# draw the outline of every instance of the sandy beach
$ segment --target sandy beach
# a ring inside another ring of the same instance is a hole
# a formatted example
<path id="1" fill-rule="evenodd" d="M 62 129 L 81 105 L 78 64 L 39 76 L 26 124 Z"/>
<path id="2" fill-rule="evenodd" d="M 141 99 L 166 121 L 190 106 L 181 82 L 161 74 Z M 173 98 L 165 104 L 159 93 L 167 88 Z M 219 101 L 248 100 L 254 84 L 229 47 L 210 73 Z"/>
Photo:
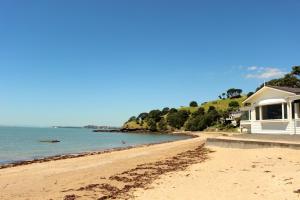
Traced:
<path id="1" fill-rule="evenodd" d="M 0 170 L 0 200 L 21 199 L 45 199 L 49 200 L 64 199 L 136 199 L 239 199 L 281 199 L 300 199 L 300 163 L 299 150 L 277 148 L 255 149 L 245 149 L 225 148 L 209 146 L 203 147 L 204 139 L 200 137 L 191 139 L 156 145 L 135 148 L 126 150 L 94 155 L 13 167 Z"/>

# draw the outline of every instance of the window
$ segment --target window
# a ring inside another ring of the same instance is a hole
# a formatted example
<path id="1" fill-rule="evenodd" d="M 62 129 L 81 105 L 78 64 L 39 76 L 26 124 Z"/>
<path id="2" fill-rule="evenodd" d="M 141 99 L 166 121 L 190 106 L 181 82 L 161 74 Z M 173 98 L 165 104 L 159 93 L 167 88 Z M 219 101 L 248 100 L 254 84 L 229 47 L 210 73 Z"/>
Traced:
<path id="1" fill-rule="evenodd" d="M 250 120 L 250 118 L 249 111 L 243 111 L 241 116 L 241 120 Z"/>
<path id="2" fill-rule="evenodd" d="M 273 104 L 275 105 L 270 105 L 262 106 L 262 118 L 263 120 L 272 119 L 282 119 L 282 104 Z"/>
<path id="3" fill-rule="evenodd" d="M 255 110 L 256 116 L 256 120 L 260 120 L 260 111 L 259 107 L 256 107 Z"/>
<path id="4" fill-rule="evenodd" d="M 284 119 L 287 119 L 287 103 L 284 103 Z"/>
<path id="5" fill-rule="evenodd" d="M 292 119 L 295 119 L 295 103 L 292 103 Z"/>

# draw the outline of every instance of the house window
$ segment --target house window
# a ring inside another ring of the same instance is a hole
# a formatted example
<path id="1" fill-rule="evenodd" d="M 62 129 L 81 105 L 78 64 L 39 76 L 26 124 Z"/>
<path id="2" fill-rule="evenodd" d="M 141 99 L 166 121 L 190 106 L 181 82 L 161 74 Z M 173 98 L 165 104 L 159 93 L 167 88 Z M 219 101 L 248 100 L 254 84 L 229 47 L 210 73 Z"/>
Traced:
<path id="1" fill-rule="evenodd" d="M 260 120 L 260 111 L 259 107 L 255 107 L 256 119 L 256 120 Z"/>
<path id="2" fill-rule="evenodd" d="M 241 116 L 241 120 L 250 120 L 250 116 L 249 111 L 243 111 Z"/>
<path id="3" fill-rule="evenodd" d="M 282 119 L 282 104 L 273 104 L 275 105 L 270 105 L 262 106 L 262 116 L 263 120 L 274 119 Z"/>
<path id="4" fill-rule="evenodd" d="M 287 103 L 284 103 L 284 119 L 287 119 Z"/>

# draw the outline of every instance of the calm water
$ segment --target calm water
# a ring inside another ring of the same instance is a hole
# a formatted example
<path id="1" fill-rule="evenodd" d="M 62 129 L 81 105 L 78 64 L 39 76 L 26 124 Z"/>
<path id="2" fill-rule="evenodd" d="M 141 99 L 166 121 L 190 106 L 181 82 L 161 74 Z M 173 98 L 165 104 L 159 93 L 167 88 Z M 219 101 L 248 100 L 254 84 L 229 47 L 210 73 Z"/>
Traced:
<path id="1" fill-rule="evenodd" d="M 117 147 L 123 147 L 141 144 L 157 143 L 157 142 L 178 140 L 188 138 L 187 136 L 156 135 L 152 134 L 108 133 L 95 133 L 88 129 L 52 128 L 38 128 L 4 127 L 0 127 L 0 163 L 6 163 L 23 160 L 27 160 L 49 156 L 82 152 L 109 149 Z M 60 143 L 41 143 L 40 140 L 55 140 L 53 139 L 61 141 Z M 122 140 L 126 142 L 126 144 L 122 144 Z"/>

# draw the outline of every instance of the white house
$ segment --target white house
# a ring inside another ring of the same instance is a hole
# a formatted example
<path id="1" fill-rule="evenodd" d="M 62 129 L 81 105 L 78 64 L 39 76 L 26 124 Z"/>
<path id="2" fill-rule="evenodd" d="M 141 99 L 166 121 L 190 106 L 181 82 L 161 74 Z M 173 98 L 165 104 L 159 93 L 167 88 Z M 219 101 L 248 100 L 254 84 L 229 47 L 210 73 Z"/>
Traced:
<path id="1" fill-rule="evenodd" d="M 296 88 L 268 86 L 265 86 L 259 90 L 243 102 L 244 107 L 242 109 L 243 113 L 241 119 L 241 131 L 251 133 L 276 134 L 300 134 L 300 88 Z"/>

